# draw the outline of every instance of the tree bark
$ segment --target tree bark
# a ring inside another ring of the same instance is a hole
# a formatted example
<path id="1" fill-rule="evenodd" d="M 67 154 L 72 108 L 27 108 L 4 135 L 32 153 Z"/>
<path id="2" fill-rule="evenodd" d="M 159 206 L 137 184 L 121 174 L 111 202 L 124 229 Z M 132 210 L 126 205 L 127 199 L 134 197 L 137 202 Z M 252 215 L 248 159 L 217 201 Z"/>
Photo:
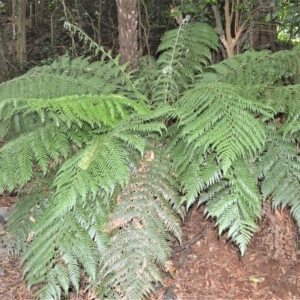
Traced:
<path id="1" fill-rule="evenodd" d="M 138 16 L 137 11 L 137 0 L 116 0 L 118 12 L 118 20 L 119 42 L 119 53 L 121 57 L 121 64 L 128 62 L 130 62 L 129 70 L 136 69 L 138 66 L 138 54 L 137 31 L 137 20 Z"/>
<path id="2" fill-rule="evenodd" d="M 13 35 L 17 56 L 18 61 L 22 64 L 26 62 L 27 60 L 26 39 L 26 0 L 12 0 L 12 15 Z"/>
<path id="3" fill-rule="evenodd" d="M 45 0 L 36 0 L 35 3 L 35 27 L 37 27 L 41 25 L 44 21 L 44 12 Z"/>
<path id="4" fill-rule="evenodd" d="M 225 31 L 224 31 L 221 20 L 220 11 L 216 5 L 212 5 L 212 9 L 215 17 L 216 25 L 215 31 L 219 36 L 222 43 L 226 50 L 227 56 L 229 58 L 235 56 L 235 50 L 236 46 L 241 34 L 244 30 L 248 20 L 246 20 L 240 24 L 238 8 L 237 10 L 235 6 L 240 4 L 239 1 L 233 1 L 225 0 L 224 8 L 225 16 Z M 232 27 L 234 27 L 234 37 L 232 34 Z"/>
<path id="5" fill-rule="evenodd" d="M 259 4 L 258 8 L 253 15 L 253 19 L 251 23 L 252 25 L 251 36 L 250 36 L 252 44 L 250 45 L 255 49 L 270 49 L 274 52 L 276 49 L 276 43 L 277 35 L 276 24 L 273 22 L 266 22 L 265 19 L 266 15 L 274 13 L 275 6 L 271 4 L 273 0 L 265 0 L 263 1 L 261 0 L 257 2 Z"/>
<path id="6" fill-rule="evenodd" d="M 7 72 L 8 74 L 8 69 L 7 67 L 5 53 L 4 46 L 4 42 L 3 38 L 2 33 L 3 28 L 1 28 L 0 35 L 0 83 L 2 83 L 8 79 Z"/>

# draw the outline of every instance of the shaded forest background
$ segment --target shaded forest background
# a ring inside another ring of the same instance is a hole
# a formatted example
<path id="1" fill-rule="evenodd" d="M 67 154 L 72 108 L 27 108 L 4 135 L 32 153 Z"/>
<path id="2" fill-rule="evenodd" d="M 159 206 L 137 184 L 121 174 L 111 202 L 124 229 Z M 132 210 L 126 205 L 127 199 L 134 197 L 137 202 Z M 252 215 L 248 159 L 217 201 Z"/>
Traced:
<path id="1" fill-rule="evenodd" d="M 9 80 L 24 73 L 34 66 L 45 64 L 50 64 L 58 57 L 68 52 L 72 57 L 92 55 L 87 45 L 63 27 L 65 20 L 79 27 L 93 40 L 106 49 L 110 49 L 115 53 L 119 52 L 120 47 L 133 48 L 127 41 L 122 40 L 121 29 L 126 27 L 127 20 L 118 19 L 118 11 L 127 9 L 129 13 L 133 11 L 133 16 L 137 19 L 136 25 L 128 23 L 128 26 L 133 29 L 137 41 L 135 59 L 144 55 L 150 55 L 155 56 L 162 35 L 168 30 L 178 27 L 183 17 L 189 14 L 193 21 L 205 22 L 214 27 L 220 38 L 220 50 L 214 53 L 214 63 L 218 62 L 227 57 L 251 49 L 259 50 L 264 49 L 269 49 L 273 51 L 289 48 L 293 42 L 297 41 L 299 18 L 297 1 L 278 0 L 256 1 L 237 0 L 233 1 L 199 0 L 134 0 L 130 1 L 80 0 L 8 0 L 0 2 L 0 34 L 0 83 Z"/>

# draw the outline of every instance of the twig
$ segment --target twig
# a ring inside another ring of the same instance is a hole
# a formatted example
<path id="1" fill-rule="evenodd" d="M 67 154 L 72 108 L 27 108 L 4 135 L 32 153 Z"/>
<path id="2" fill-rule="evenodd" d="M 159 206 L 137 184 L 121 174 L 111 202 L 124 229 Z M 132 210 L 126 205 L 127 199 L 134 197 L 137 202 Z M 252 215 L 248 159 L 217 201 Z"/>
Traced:
<path id="1" fill-rule="evenodd" d="M 184 244 L 180 246 L 176 247 L 176 248 L 180 248 L 176 250 L 176 249 L 173 250 L 172 253 L 173 254 L 177 253 L 189 248 L 191 246 L 196 243 L 202 238 L 204 237 L 205 233 L 205 229 L 202 229 L 191 241 L 186 244 Z"/>

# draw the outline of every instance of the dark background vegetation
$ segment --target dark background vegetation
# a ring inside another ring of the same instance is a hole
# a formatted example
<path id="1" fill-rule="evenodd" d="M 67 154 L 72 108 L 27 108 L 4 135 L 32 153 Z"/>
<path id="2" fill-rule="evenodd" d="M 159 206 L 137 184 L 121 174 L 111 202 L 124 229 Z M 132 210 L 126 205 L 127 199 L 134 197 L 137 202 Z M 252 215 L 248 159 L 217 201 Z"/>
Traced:
<path id="1" fill-rule="evenodd" d="M 80 41 L 63 27 L 65 20 L 79 27 L 97 43 L 107 49 L 111 49 L 114 53 L 118 53 L 120 40 L 119 31 L 118 16 L 118 8 L 122 1 L 102 0 L 8 0 L 1 2 L 1 16 L 0 67 L 1 71 L 0 82 L 6 81 L 24 73 L 32 67 L 43 64 L 49 64 L 58 57 L 67 52 L 74 57 L 85 55 L 91 55 L 87 45 Z M 220 35 L 221 45 L 220 49 L 214 56 L 214 62 L 218 62 L 228 56 L 222 35 L 224 34 L 225 40 L 235 48 L 229 56 L 251 49 L 259 50 L 268 49 L 275 51 L 290 47 L 294 43 L 299 41 L 299 1 L 278 0 L 256 1 L 239 0 L 235 1 L 197 0 L 133 0 L 126 3 L 132 2 L 135 7 L 138 22 L 137 27 L 137 56 L 150 55 L 155 56 L 162 35 L 168 30 L 179 26 L 180 18 L 190 14 L 192 21 L 198 21 L 205 22 L 216 28 L 216 32 Z M 226 16 L 226 2 L 230 3 L 229 10 Z M 235 46 L 233 39 L 237 40 Z M 226 29 L 230 27 L 230 32 Z"/>

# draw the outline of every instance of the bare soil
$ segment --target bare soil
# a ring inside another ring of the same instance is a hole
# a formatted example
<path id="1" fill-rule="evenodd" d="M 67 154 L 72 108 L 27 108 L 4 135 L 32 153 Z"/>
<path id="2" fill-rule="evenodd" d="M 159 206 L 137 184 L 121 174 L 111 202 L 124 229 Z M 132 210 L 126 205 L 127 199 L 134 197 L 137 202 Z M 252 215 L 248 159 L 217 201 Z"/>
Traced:
<path id="1" fill-rule="evenodd" d="M 159 288 L 147 300 L 214 300 L 218 299 L 231 300 L 247 299 L 278 300 L 295 300 L 300 299 L 300 254 L 298 240 L 297 227 L 292 218 L 288 209 L 271 211 L 270 203 L 265 203 L 259 229 L 253 238 L 245 255 L 241 257 L 237 248 L 226 240 L 226 236 L 218 237 L 216 223 L 203 217 L 203 208 L 194 207 L 190 211 L 185 222 L 182 227 L 183 235 L 182 244 L 174 243 L 172 260 L 173 268 L 173 274 L 164 274 L 164 286 Z M 27 290 L 22 278 L 18 259 L 0 260 L 0 300 L 34 300 L 31 292 Z M 70 294 L 70 300 L 95 300 L 94 296 L 86 292 L 83 288 L 78 295 Z M 0 199 L 0 206 L 9 207 L 13 204 L 15 198 L 5 197 Z"/>

